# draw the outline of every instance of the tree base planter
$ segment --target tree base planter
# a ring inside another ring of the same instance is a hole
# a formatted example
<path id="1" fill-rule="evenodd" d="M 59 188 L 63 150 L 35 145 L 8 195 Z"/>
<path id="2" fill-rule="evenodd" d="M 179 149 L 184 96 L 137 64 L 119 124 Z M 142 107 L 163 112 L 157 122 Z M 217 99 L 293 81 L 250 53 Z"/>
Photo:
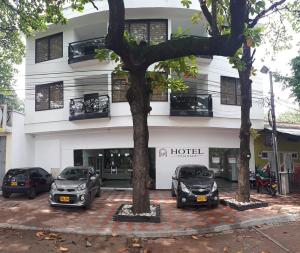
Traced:
<path id="1" fill-rule="evenodd" d="M 253 198 L 250 199 L 250 202 L 239 202 L 233 198 L 227 198 L 225 199 L 221 199 L 220 202 L 222 204 L 239 211 L 243 211 L 251 209 L 259 208 L 268 206 L 268 203 L 263 201 L 258 200 Z"/>
<path id="2" fill-rule="evenodd" d="M 161 222 L 160 215 L 160 205 L 150 205 L 150 213 L 146 213 L 142 214 L 134 215 L 132 211 L 132 205 L 130 204 L 122 204 L 117 210 L 113 218 L 114 221 L 127 222 L 142 222 L 159 223 Z"/>

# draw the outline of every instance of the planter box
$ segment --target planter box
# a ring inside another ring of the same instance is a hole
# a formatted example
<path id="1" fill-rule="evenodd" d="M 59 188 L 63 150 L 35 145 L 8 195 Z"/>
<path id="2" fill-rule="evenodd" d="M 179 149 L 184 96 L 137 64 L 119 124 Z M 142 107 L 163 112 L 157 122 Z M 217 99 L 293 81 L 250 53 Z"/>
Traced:
<path id="1" fill-rule="evenodd" d="M 251 209 L 259 208 L 263 207 L 267 207 L 268 205 L 268 203 L 266 202 L 251 198 L 249 203 L 240 203 L 235 201 L 235 199 L 221 199 L 220 202 L 222 204 L 239 211 L 243 211 Z"/>
<path id="2" fill-rule="evenodd" d="M 146 222 L 155 223 L 159 223 L 161 222 L 160 215 L 160 205 L 150 205 L 156 209 L 156 214 L 152 216 L 144 215 L 135 215 L 137 216 L 132 215 L 128 215 L 120 214 L 120 213 L 123 209 L 123 207 L 127 205 L 128 207 L 128 204 L 122 204 L 117 210 L 113 217 L 114 222 L 115 221 L 126 222 Z"/>

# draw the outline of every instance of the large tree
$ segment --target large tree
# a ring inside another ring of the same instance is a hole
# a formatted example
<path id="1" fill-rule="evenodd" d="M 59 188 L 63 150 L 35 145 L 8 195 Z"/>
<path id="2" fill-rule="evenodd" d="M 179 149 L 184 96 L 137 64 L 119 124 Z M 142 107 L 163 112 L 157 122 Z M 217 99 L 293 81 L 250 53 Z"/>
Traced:
<path id="1" fill-rule="evenodd" d="M 151 87 L 145 78 L 148 67 L 153 64 L 161 61 L 193 55 L 209 55 L 232 56 L 244 41 L 244 23 L 246 20 L 246 0 L 231 0 L 228 9 L 230 13 L 230 28 L 228 33 L 221 35 L 217 33 L 213 33 L 211 37 L 204 37 L 186 36 L 173 39 L 167 41 L 156 45 L 152 45 L 145 43 L 136 44 L 131 42 L 124 37 L 125 17 L 125 8 L 123 0 L 108 0 L 110 12 L 108 34 L 106 40 L 106 47 L 119 55 L 123 63 L 123 69 L 129 72 L 130 80 L 130 87 L 127 93 L 127 99 L 130 105 L 132 115 L 133 123 L 134 155 L 133 162 L 133 209 L 134 213 L 142 213 L 149 212 L 150 202 L 148 187 L 149 156 L 148 151 L 148 144 L 149 136 L 147 120 L 149 112 L 151 111 L 150 102 Z M 214 27 L 217 21 L 216 15 L 206 15 L 207 21 Z"/>
<path id="2" fill-rule="evenodd" d="M 257 1 L 247 0 L 246 7 L 245 29 L 244 32 L 245 39 L 243 42 L 242 46 L 233 57 L 230 57 L 230 61 L 238 71 L 241 90 L 241 124 L 239 138 L 240 136 L 240 151 L 239 162 L 238 185 L 238 190 L 236 196 L 236 200 L 243 202 L 250 202 L 249 161 L 251 157 L 250 144 L 251 127 L 250 112 L 252 104 L 251 90 L 252 82 L 251 77 L 254 73 L 253 65 L 255 53 L 255 49 L 251 50 L 260 44 L 265 31 L 270 36 L 271 46 L 275 48 L 281 48 L 275 44 L 282 40 L 286 37 L 282 33 L 278 32 L 283 27 L 277 24 L 277 28 L 274 27 L 274 22 L 269 22 L 265 24 L 266 30 L 262 29 L 262 24 L 258 25 L 262 18 L 268 17 L 279 11 L 279 7 L 285 9 L 286 9 L 285 0 L 272 1 L 267 7 L 267 1 Z M 206 6 L 206 1 L 202 0 L 199 0 L 201 4 L 203 13 L 207 16 L 215 15 L 219 21 L 218 23 L 210 23 L 212 34 L 227 34 L 227 26 L 231 24 L 230 15 L 225 11 L 228 7 L 228 2 L 223 0 L 214 0 L 210 1 L 211 13 L 208 12 Z M 279 36 L 273 36 L 270 33 L 276 33 L 281 35 Z M 276 37 L 277 39 L 272 41 L 271 40 Z"/>

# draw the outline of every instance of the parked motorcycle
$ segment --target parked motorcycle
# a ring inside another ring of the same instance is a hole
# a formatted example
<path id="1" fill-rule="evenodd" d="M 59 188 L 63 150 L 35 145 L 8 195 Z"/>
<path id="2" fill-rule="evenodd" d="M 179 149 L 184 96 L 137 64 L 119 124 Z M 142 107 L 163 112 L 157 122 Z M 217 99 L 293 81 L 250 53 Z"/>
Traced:
<path id="1" fill-rule="evenodd" d="M 276 196 L 278 189 L 278 185 L 276 179 L 275 173 L 271 171 L 270 166 L 270 164 L 266 164 L 262 169 L 257 169 L 256 174 L 256 188 L 258 193 L 262 193 L 265 192 L 270 195 L 272 196 Z"/>

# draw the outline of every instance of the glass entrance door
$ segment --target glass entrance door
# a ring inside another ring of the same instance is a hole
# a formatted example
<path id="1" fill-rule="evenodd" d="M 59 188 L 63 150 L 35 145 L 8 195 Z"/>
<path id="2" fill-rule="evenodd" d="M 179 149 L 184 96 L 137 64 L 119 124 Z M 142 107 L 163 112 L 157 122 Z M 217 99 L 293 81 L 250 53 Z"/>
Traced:
<path id="1" fill-rule="evenodd" d="M 133 171 L 132 167 L 133 153 L 133 148 L 115 148 L 113 149 L 106 149 L 74 150 L 74 165 L 89 166 L 93 166 L 98 174 L 101 176 L 102 187 L 115 188 L 132 188 L 132 179 Z M 153 148 L 149 148 L 150 166 L 149 175 L 151 180 L 150 184 L 151 188 L 155 188 L 155 149 Z"/>

